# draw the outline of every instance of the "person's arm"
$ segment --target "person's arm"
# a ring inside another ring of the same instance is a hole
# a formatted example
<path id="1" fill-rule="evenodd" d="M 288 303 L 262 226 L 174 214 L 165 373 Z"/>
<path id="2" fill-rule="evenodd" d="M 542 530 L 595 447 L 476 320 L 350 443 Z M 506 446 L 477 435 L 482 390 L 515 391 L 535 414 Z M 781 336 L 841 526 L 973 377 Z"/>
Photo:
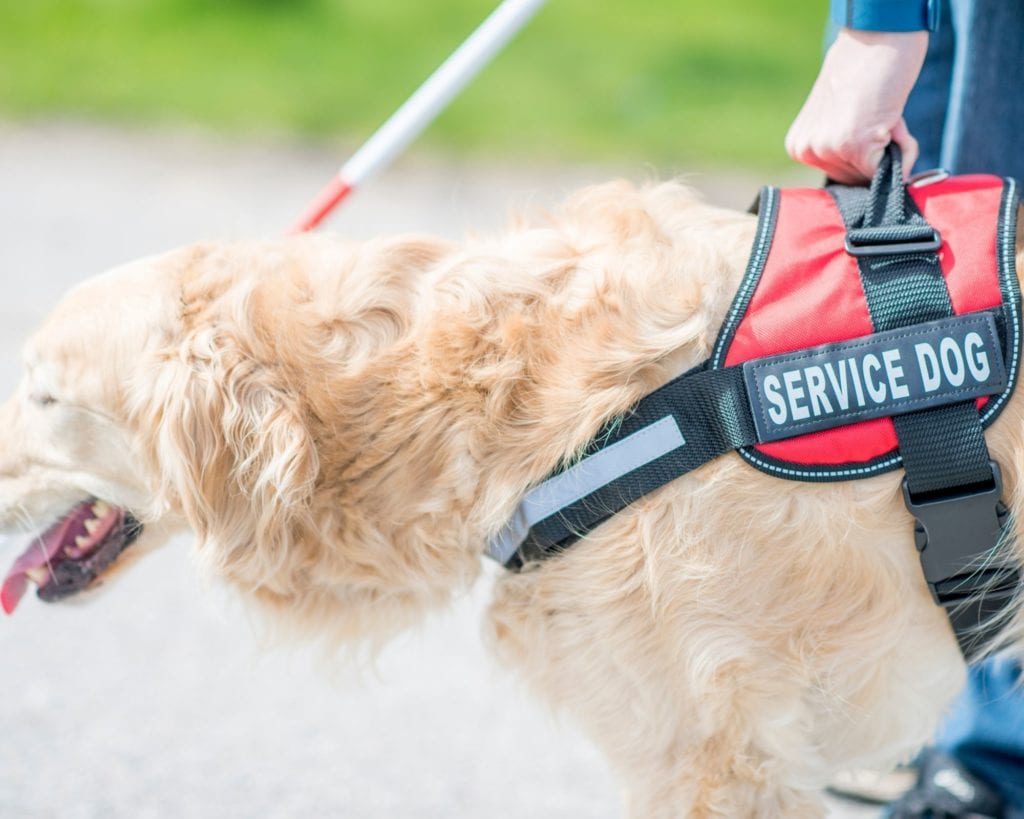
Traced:
<path id="1" fill-rule="evenodd" d="M 923 64 L 928 40 L 927 29 L 937 25 L 937 0 L 832 0 L 832 19 L 843 27 L 825 56 L 822 68 L 809 96 L 786 136 L 786 149 L 795 160 L 823 170 L 832 180 L 855 184 L 871 177 L 888 142 L 895 141 L 903 151 L 905 172 L 910 172 L 918 152 L 916 141 L 909 132 L 901 114 Z"/>

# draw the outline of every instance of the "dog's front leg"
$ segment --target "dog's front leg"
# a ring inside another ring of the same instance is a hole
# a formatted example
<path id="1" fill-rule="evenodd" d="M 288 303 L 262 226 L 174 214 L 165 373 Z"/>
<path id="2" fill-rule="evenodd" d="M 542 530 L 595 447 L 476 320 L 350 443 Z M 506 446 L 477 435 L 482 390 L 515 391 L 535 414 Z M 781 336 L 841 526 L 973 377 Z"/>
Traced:
<path id="1" fill-rule="evenodd" d="M 543 570 L 503 578 L 496 588 L 496 599 L 490 613 L 495 646 L 501 659 L 521 673 L 537 694 L 572 717 L 604 752 L 625 787 L 627 812 L 631 819 L 761 819 L 823 817 L 825 809 L 810 782 L 822 779 L 820 749 L 816 749 L 804 683 L 779 665 L 766 673 L 767 658 L 737 658 L 737 647 L 747 643 L 739 631 L 701 653 L 699 639 L 687 646 L 684 631 L 651 617 L 650 598 L 639 584 L 633 589 L 575 567 L 567 560 L 552 563 Z M 696 609 L 680 619 L 696 637 L 698 616 Z"/>

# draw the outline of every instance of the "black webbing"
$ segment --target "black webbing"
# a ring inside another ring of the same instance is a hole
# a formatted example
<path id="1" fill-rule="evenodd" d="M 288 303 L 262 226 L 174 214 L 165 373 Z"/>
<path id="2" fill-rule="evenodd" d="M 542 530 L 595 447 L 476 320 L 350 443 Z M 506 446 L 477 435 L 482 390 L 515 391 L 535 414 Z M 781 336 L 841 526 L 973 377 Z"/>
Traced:
<path id="1" fill-rule="evenodd" d="M 644 398 L 621 421 L 608 425 L 582 457 L 606 448 L 649 425 L 669 416 L 674 418 L 685 441 L 684 445 L 628 473 L 557 513 L 534 525 L 515 557 L 507 565 L 513 568 L 564 548 L 611 516 L 644 495 L 732 450 L 755 443 L 757 438 L 743 377 L 742 367 L 736 366 L 717 370 L 698 368 L 680 376 Z"/>
<path id="2" fill-rule="evenodd" d="M 954 578 L 936 588 L 937 599 L 946 611 L 963 654 L 968 661 L 976 657 L 1007 622 L 1011 604 L 1017 599 L 1020 583 L 1019 571 L 1015 566 L 997 565 L 994 569 L 974 573 L 966 583 L 963 577 Z"/>
<path id="3" fill-rule="evenodd" d="M 936 250 L 885 253 L 883 247 L 906 251 L 905 244 L 926 246 L 935 233 L 919 213 L 903 182 L 900 150 L 891 144 L 869 189 L 828 186 L 847 227 L 847 249 L 869 246 L 875 252 L 856 256 L 874 329 L 882 331 L 954 315 Z M 969 493 L 976 487 L 992 487 L 994 476 L 980 415 L 973 400 L 893 417 L 910 496 L 923 500 L 949 493 Z M 953 541 L 930 543 L 919 522 L 917 535 L 924 565 L 933 559 L 928 550 L 955 549 L 959 565 L 949 577 L 930 585 L 936 601 L 945 608 L 964 656 L 971 660 L 1001 626 L 1019 584 L 1019 571 L 994 551 L 999 542 L 999 525 L 980 555 L 973 547 Z M 1006 509 L 1001 505 L 990 513 L 1005 525 Z"/>
<path id="4" fill-rule="evenodd" d="M 893 417 L 909 488 L 915 497 L 952 488 L 991 483 L 992 473 L 980 417 L 973 401 Z M 955 315 L 936 252 L 924 251 L 887 255 L 860 255 L 858 261 L 869 311 L 876 331 L 884 331 Z M 901 158 L 897 147 L 891 145 L 869 189 L 828 186 L 848 228 L 848 239 L 858 244 L 888 244 L 926 239 L 935 233 L 917 210 L 903 183 Z"/>

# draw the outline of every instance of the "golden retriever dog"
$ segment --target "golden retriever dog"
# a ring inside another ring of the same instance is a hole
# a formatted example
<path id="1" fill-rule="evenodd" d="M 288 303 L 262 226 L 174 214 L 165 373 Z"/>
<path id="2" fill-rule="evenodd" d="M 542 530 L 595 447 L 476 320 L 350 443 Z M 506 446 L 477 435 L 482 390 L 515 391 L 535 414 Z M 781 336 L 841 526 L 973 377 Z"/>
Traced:
<path id="1" fill-rule="evenodd" d="M 635 187 L 620 182 L 584 191 L 555 213 L 497 235 L 455 243 L 419 235 L 356 243 L 324 236 L 194 246 L 120 268 L 75 287 L 26 346 L 24 381 L 0 411 L 0 526 L 13 532 L 26 520 L 42 524 L 2 587 L 8 611 L 34 583 L 43 599 L 61 599 L 107 580 L 180 526 L 194 530 L 199 563 L 295 632 L 336 642 L 383 639 L 466 591 L 480 576 L 485 543 L 504 526 L 526 491 L 576 454 L 607 423 L 647 393 L 707 357 L 745 267 L 755 228 L 754 217 L 705 205 L 677 183 Z M 730 453 L 634 503 L 561 555 L 498 580 L 485 628 L 498 656 L 550 704 L 570 714 L 607 755 L 622 781 L 631 817 L 821 817 L 820 788 L 841 767 L 898 761 L 927 740 L 963 678 L 964 665 L 946 617 L 926 590 L 897 473 L 837 484 L 791 483 L 760 473 Z M 1007 498 L 1023 520 L 1024 398 L 1019 390 L 986 438 L 1004 473 Z"/>

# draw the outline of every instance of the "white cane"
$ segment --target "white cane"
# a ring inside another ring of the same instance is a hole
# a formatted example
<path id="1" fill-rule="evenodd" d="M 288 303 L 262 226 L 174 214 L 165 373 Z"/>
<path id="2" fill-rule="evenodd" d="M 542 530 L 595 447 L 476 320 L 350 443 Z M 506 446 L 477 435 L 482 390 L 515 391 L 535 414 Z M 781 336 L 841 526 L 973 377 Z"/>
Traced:
<path id="1" fill-rule="evenodd" d="M 371 137 L 342 167 L 339 172 L 311 202 L 288 232 L 297 233 L 313 229 L 348 195 L 385 167 L 415 139 L 536 13 L 547 0 L 505 0 Z"/>

